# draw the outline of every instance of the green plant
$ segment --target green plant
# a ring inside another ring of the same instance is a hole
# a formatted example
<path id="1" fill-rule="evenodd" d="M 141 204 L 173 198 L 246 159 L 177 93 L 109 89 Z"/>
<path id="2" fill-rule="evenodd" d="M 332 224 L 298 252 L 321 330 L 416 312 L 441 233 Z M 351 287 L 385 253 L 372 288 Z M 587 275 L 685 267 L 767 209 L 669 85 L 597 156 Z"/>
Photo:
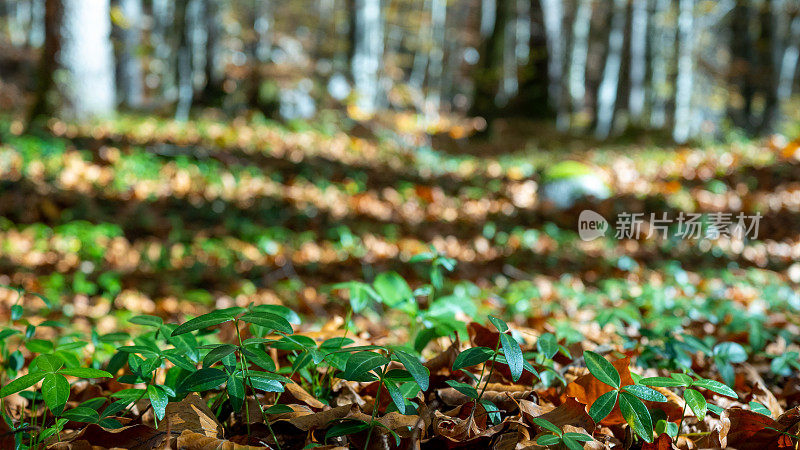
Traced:
<path id="1" fill-rule="evenodd" d="M 612 412 L 613 408 L 618 404 L 623 417 L 636 435 L 648 442 L 653 442 L 653 425 L 651 415 L 642 400 L 658 402 L 666 402 L 667 398 L 659 392 L 640 384 L 622 385 L 620 375 L 616 368 L 604 357 L 592 351 L 585 351 L 583 357 L 589 371 L 595 378 L 613 389 L 597 398 L 590 407 L 589 414 L 597 424 Z"/>
<path id="2" fill-rule="evenodd" d="M 537 417 L 532 419 L 535 424 L 546 430 L 553 434 L 543 434 L 537 438 L 536 443 L 543 446 L 551 446 L 562 445 L 571 450 L 580 450 L 584 448 L 582 442 L 590 442 L 594 439 L 587 434 L 574 432 L 564 432 L 552 423 L 545 419 Z"/>

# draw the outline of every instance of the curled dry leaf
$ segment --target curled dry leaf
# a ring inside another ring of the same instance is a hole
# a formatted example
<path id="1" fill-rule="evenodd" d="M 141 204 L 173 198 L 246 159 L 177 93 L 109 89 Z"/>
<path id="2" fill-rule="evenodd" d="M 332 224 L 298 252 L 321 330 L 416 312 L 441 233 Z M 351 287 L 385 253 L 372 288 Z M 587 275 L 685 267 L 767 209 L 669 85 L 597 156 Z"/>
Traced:
<path id="1" fill-rule="evenodd" d="M 794 427 L 798 423 L 797 414 L 786 413 L 777 421 L 762 414 L 740 408 L 732 408 L 721 413 L 720 425 L 714 429 L 707 440 L 703 439 L 697 442 L 699 447 L 731 447 L 741 450 L 785 449 L 794 448 L 792 439 L 776 430 L 786 431 Z"/>
<path id="2" fill-rule="evenodd" d="M 285 386 L 285 391 L 279 399 L 279 404 L 289 404 L 300 403 L 305 404 L 315 409 L 323 409 L 326 405 L 310 394 L 298 384 L 292 383 L 287 383 Z"/>
<path id="3" fill-rule="evenodd" d="M 223 437 L 223 427 L 212 412 L 198 394 L 192 393 L 185 397 L 182 401 L 175 403 L 169 403 L 166 408 L 165 415 L 165 419 L 159 423 L 158 430 L 166 432 L 168 429 L 171 435 L 176 435 L 181 434 L 186 430 L 206 436 L 210 437 L 219 438 Z"/>
<path id="4" fill-rule="evenodd" d="M 90 424 L 70 440 L 67 444 L 76 444 L 70 447 L 64 447 L 70 449 L 80 449 L 83 444 L 82 441 L 93 447 L 110 448 L 123 448 L 131 450 L 151 450 L 159 447 L 167 440 L 167 433 L 150 427 L 145 425 L 135 425 L 111 430 L 103 428 L 95 424 Z"/>
<path id="5" fill-rule="evenodd" d="M 270 449 L 268 445 L 262 446 L 250 446 L 238 444 L 233 442 L 208 436 L 200 433 L 196 433 L 186 429 L 177 437 L 177 447 L 182 450 L 257 450 Z"/>
<path id="6" fill-rule="evenodd" d="M 652 443 L 644 443 L 641 450 L 672 450 L 677 448 L 673 443 L 672 438 L 668 435 L 662 432 Z"/>

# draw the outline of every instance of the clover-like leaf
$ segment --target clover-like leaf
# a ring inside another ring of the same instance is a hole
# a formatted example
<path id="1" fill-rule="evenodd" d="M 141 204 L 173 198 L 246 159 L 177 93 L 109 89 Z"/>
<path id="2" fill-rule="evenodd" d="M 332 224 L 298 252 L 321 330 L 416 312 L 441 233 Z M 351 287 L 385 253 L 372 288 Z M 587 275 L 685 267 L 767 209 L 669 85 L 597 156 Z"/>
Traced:
<path id="1" fill-rule="evenodd" d="M 615 367 L 606 359 L 602 356 L 592 351 L 584 351 L 584 359 L 588 369 L 591 374 L 600 381 L 616 389 L 620 388 L 621 379 L 619 374 Z"/>

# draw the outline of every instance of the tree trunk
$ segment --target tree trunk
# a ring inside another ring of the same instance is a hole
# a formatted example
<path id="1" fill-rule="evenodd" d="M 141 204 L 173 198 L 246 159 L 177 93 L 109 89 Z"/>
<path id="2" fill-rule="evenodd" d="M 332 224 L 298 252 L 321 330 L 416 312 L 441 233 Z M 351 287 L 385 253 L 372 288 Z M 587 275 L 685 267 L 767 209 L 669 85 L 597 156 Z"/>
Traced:
<path id="1" fill-rule="evenodd" d="M 111 29 L 109 0 L 96 0 L 91 2 L 83 0 L 62 0 L 63 14 L 61 33 L 60 65 L 65 68 L 68 75 L 64 93 L 67 109 L 70 115 L 78 119 L 87 119 L 113 114 L 115 107 L 115 83 L 113 51 L 110 36 Z"/>
<path id="2" fill-rule="evenodd" d="M 506 29 L 506 25 L 510 14 L 509 7 L 510 0 L 493 0 L 495 8 L 491 14 L 493 18 L 493 27 L 490 35 L 483 41 L 478 64 L 474 71 L 474 89 L 473 102 L 470 114 L 484 117 L 489 125 L 497 115 L 498 109 L 496 100 L 499 92 L 502 75 L 503 53 Z"/>
<path id="3" fill-rule="evenodd" d="M 583 111 L 585 105 L 586 85 L 586 69 L 588 54 L 589 35 L 591 23 L 592 9 L 592 0 L 578 0 L 578 4 L 572 30 L 572 49 L 570 57 L 569 72 L 569 91 L 573 113 L 579 113 Z"/>
<path id="4" fill-rule="evenodd" d="M 645 90 L 644 86 L 646 74 L 646 48 L 648 28 L 648 0 L 633 0 L 632 11 L 632 19 L 630 39 L 630 78 L 629 111 L 632 123 L 640 123 L 645 105 Z"/>
<path id="5" fill-rule="evenodd" d="M 626 0 L 615 0 L 613 7 L 607 57 L 602 79 L 598 91 L 597 125 L 595 134 L 597 138 L 604 139 L 608 137 L 613 126 L 620 77 L 625 30 L 626 16 Z"/>
<path id="6" fill-rule="evenodd" d="M 792 21 L 788 42 L 788 44 L 782 56 L 780 73 L 778 87 L 778 99 L 784 102 L 790 98 L 800 55 L 800 12 L 796 12 L 796 14 Z"/>
<path id="7" fill-rule="evenodd" d="M 204 67 L 204 73 L 205 85 L 202 91 L 201 96 L 202 102 L 209 105 L 218 105 L 223 97 L 224 93 L 223 87 L 224 77 L 223 57 L 222 52 L 223 48 L 221 44 L 223 30 L 221 25 L 222 19 L 221 9 L 222 5 L 217 0 L 205 0 L 205 24 L 204 22 L 206 37 L 206 57 Z"/>
<path id="8" fill-rule="evenodd" d="M 381 0 L 355 0 L 355 10 L 353 54 L 351 64 L 351 68 L 357 94 L 356 104 L 361 111 L 367 114 L 373 114 L 378 107 L 380 92 L 380 78 L 383 55 L 384 42 L 383 33 L 383 25 L 381 17 Z"/>
<path id="9" fill-rule="evenodd" d="M 188 2 L 193 0 L 177 0 L 175 3 L 175 31 L 178 38 L 177 61 L 178 98 L 175 116 L 177 120 L 187 120 L 189 116 L 193 94 L 192 74 L 193 74 L 191 51 L 187 29 L 187 20 Z"/>
<path id="10" fill-rule="evenodd" d="M 124 27 L 119 33 L 121 42 L 119 56 L 118 54 L 119 67 L 118 71 L 120 91 L 123 103 L 127 106 L 135 108 L 140 107 L 143 102 L 144 91 L 142 62 L 138 54 L 142 39 L 142 32 L 141 28 L 143 20 L 142 0 L 120 0 L 119 4 L 121 12 L 126 22 Z"/>
<path id="11" fill-rule="evenodd" d="M 680 0 L 679 5 L 680 10 L 678 20 L 678 33 L 680 37 L 679 44 L 678 73 L 676 83 L 675 106 L 675 122 L 673 132 L 673 139 L 678 143 L 685 143 L 691 135 L 693 127 L 692 120 L 692 106 L 694 82 L 694 62 L 693 58 L 694 46 L 694 0 Z"/>
<path id="12" fill-rule="evenodd" d="M 28 129 L 38 118 L 52 115 L 54 106 L 49 97 L 54 84 L 54 73 L 58 65 L 57 57 L 60 47 L 60 30 L 62 18 L 62 5 L 61 0 L 46 0 L 45 7 L 44 30 L 45 35 L 36 77 L 36 84 L 33 103 L 28 113 L 27 122 Z"/>
<path id="13" fill-rule="evenodd" d="M 547 44 L 548 64 L 548 97 L 550 105 L 557 111 L 557 128 L 564 131 L 569 125 L 569 117 L 565 113 L 562 91 L 562 78 L 564 69 L 565 51 L 564 12 L 563 0 L 540 0 L 543 16 Z"/>
<path id="14" fill-rule="evenodd" d="M 670 73 L 670 69 L 675 53 L 675 29 L 670 20 L 671 0 L 656 0 L 655 13 L 653 17 L 653 31 L 651 35 L 652 57 L 650 92 L 652 108 L 650 118 L 650 126 L 657 129 L 665 127 L 667 123 L 667 106 L 668 100 L 671 96 L 672 87 Z"/>

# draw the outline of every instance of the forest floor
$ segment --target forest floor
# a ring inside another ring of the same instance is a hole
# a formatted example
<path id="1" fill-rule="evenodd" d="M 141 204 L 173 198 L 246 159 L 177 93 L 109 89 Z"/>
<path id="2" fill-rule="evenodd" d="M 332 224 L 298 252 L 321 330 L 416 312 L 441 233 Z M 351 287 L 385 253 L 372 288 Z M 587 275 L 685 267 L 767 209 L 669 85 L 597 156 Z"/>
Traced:
<path id="1" fill-rule="evenodd" d="M 470 124 L 446 123 L 432 146 L 412 124 L 373 129 L 357 126 L 344 131 L 328 123 L 288 126 L 253 120 L 176 122 L 149 117 L 123 116 L 114 121 L 75 126 L 54 120 L 38 135 L 22 134 L 20 122 L 0 120 L 0 286 L 3 405 L 0 448 L 109 448 L 365 448 L 545 448 L 788 448 L 796 446 L 800 421 L 800 143 L 779 137 L 706 146 L 660 147 L 634 140 L 606 146 L 583 143 L 541 151 L 539 142 L 519 135 L 499 145 L 466 144 Z M 589 208 L 611 221 L 622 214 L 741 213 L 760 216 L 757 239 L 730 237 L 692 239 L 666 238 L 616 239 L 612 233 L 587 242 L 578 237 L 578 215 Z M 611 189 L 609 199 L 586 198 L 563 210 L 541 200 L 547 171 L 562 160 L 579 160 Z"/>

